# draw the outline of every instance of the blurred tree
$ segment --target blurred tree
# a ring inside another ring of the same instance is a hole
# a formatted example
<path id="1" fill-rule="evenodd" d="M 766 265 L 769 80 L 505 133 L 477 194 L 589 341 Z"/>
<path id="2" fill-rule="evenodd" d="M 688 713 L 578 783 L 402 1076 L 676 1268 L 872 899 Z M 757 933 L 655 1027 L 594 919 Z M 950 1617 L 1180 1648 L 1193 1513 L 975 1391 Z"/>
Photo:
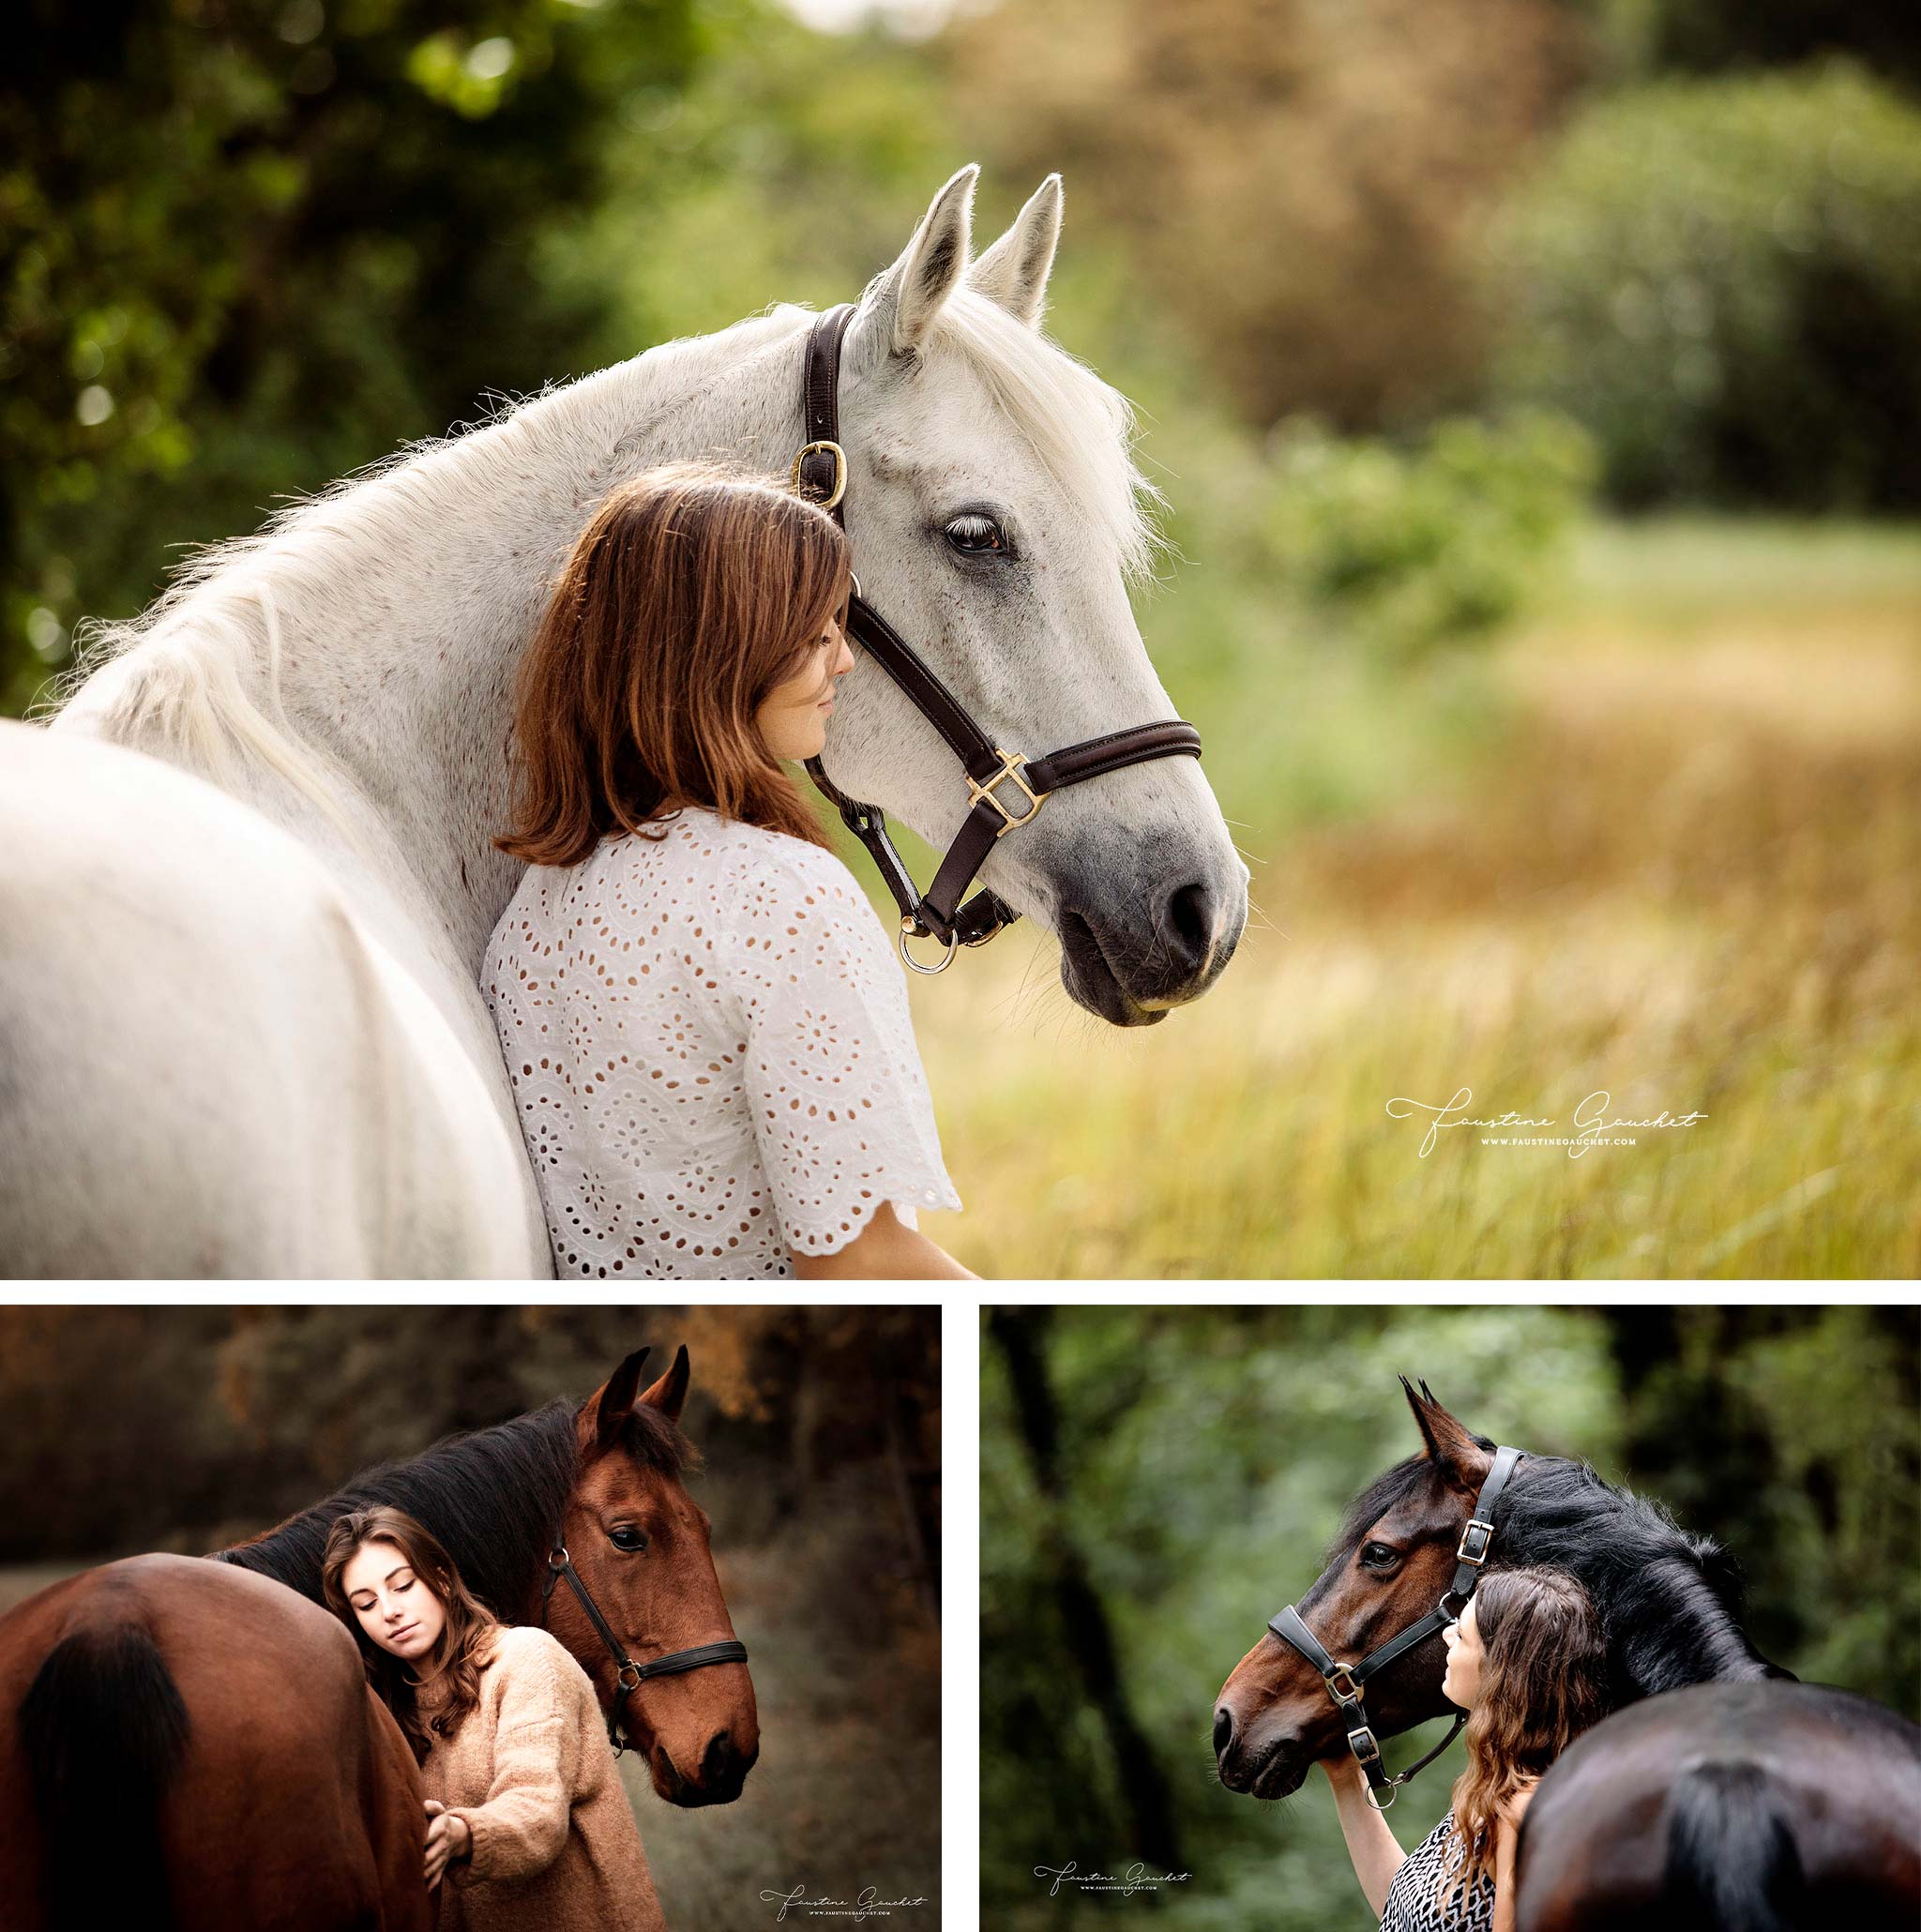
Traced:
<path id="1" fill-rule="evenodd" d="M 1589 38 L 1580 14 L 1554 0 L 1490 0 L 1472 8 L 1432 8 L 1413 0 L 1369 0 L 1337 8 L 1293 0 L 1026 0 L 958 19 L 943 43 L 960 113 L 1019 174 L 1066 170 L 1072 207 L 1091 206 L 1127 243 L 1136 266 L 1136 301 L 1172 309 L 1252 423 L 1264 427 L 1289 411 L 1313 410 L 1346 430 L 1421 416 L 1471 387 L 1483 335 L 1457 249 L 1464 225 L 1553 124 L 1585 70 Z"/>
<path id="2" fill-rule="evenodd" d="M 1853 54 L 1911 83 L 1921 79 L 1921 19 L 1912 8 L 1887 5 L 1885 0 L 1604 0 L 1603 12 L 1615 16 L 1643 67 L 1700 72 L 1796 64 L 1832 53 Z"/>
<path id="3" fill-rule="evenodd" d="M 1921 106 L 1857 68 L 1838 62 L 1814 71 L 1656 82 L 1597 98 L 1515 192 L 1490 232 L 1490 309 L 1502 316 L 1491 386 L 1497 399 L 1548 405 L 1574 416 L 1596 438 L 1607 489 L 1626 505 L 1703 499 L 1823 510 L 1914 509 L 1921 494 Z"/>
<path id="4" fill-rule="evenodd" d="M 927 1309 L 397 1307 L 0 1308 L 0 1406 L 9 1417 L 7 1453 L 0 1459 L 0 1562 L 167 1547 L 203 1549 L 305 1505 L 371 1463 L 414 1454 L 448 1430 L 489 1426 L 561 1396 L 582 1399 L 636 1346 L 652 1345 L 651 1370 L 664 1371 L 684 1341 L 694 1365 L 687 1424 L 695 1442 L 733 1479 L 750 1472 L 759 1534 L 812 1518 L 830 1486 L 848 1470 L 879 1470 L 883 1504 L 874 1543 L 900 1595 L 936 1605 L 940 1449 L 938 1321 Z M 790 1472 L 803 1461 L 809 1487 L 796 1490 Z M 794 1417 L 808 1418 L 804 1444 L 796 1446 Z M 802 1404 L 797 1392 L 811 1386 L 824 1398 Z"/>
<path id="5" fill-rule="evenodd" d="M 577 273 L 562 287 L 536 273 L 535 247 L 598 201 L 605 131 L 630 98 L 673 98 L 740 9 L 688 0 L 496 0 L 452 9 L 422 0 L 111 0 L 80 10 L 53 0 L 30 0 L 9 17 L 0 103 L 0 711 L 19 710 L 46 673 L 67 661 L 76 616 L 137 611 L 159 587 L 163 544 L 210 542 L 252 527 L 271 495 L 309 491 L 477 409 L 486 389 L 532 389 L 569 370 L 608 298 L 608 278 Z"/>

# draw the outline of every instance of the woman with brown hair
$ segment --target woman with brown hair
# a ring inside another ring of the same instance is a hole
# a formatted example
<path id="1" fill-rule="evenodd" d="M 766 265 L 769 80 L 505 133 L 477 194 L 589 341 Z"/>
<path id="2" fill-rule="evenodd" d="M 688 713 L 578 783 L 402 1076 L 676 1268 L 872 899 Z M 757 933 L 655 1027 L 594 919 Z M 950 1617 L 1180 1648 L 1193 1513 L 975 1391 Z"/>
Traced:
<path id="1" fill-rule="evenodd" d="M 1449 1811 L 1412 1852 L 1403 1852 L 1384 1817 L 1369 1802 L 1366 1779 L 1349 1752 L 1324 1761 L 1357 1878 L 1384 1932 L 1511 1932 L 1513 1862 L 1520 1824 L 1539 1778 L 1565 1748 L 1609 1712 L 1607 1649 L 1598 1616 L 1582 1584 L 1563 1570 L 1533 1566 L 1493 1570 L 1485 1575 L 1459 1619 L 1442 1632 L 1449 1653 L 1443 1694 L 1470 1713 L 1463 1732 L 1468 1763 L 1454 1788 Z"/>
<path id="2" fill-rule="evenodd" d="M 564 1647 L 544 1629 L 503 1625 L 467 1591 L 445 1547 L 412 1516 L 386 1506 L 350 1512 L 333 1524 L 323 1553 L 325 1600 L 356 1636 L 371 1685 L 393 1712 L 419 1763 L 428 1794 L 425 1883 L 442 1883 L 439 1932 L 511 1932 L 536 1924 L 553 1932 L 663 1932 L 665 1923 L 592 1684 Z"/>
<path id="3" fill-rule="evenodd" d="M 820 752 L 838 681 L 854 663 L 841 628 L 852 583 L 845 536 L 830 515 L 779 485 L 678 464 L 624 483 L 601 504 L 568 558 L 523 665 L 514 715 L 520 769 L 515 828 L 495 842 L 530 868 L 491 942 L 480 978 L 513 1083 L 522 1129 L 543 1198 L 556 1274 L 602 1279 L 965 1275 L 917 1227 L 915 1210 L 960 1206 L 945 1169 L 900 974 L 873 911 L 781 765 Z"/>

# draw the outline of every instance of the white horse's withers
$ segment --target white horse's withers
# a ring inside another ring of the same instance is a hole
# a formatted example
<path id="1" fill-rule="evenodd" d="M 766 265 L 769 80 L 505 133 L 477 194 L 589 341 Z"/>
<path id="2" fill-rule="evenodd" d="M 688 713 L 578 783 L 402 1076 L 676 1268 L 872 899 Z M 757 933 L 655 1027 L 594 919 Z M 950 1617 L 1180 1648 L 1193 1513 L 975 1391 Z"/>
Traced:
<path id="1" fill-rule="evenodd" d="M 527 402 L 488 428 L 416 451 L 196 560 L 146 615 L 110 633 L 50 731 L 0 726 L 0 1267 L 23 1275 L 527 1275 L 549 1272 L 544 1225 L 476 972 L 522 868 L 491 847 L 508 817 L 511 678 L 557 567 L 607 489 L 654 463 L 701 456 L 756 473 L 784 472 L 803 437 L 800 367 L 810 312 L 785 306 L 711 337 L 673 343 Z M 849 527 L 863 587 L 1001 745 L 1033 752 L 1175 713 L 1149 666 L 1125 592 L 1148 552 L 1124 402 L 1036 328 L 1060 224 L 1059 181 L 1047 182 L 997 245 L 970 264 L 971 168 L 945 185 L 900 258 L 867 289 L 843 352 L 841 422 L 851 465 Z M 1059 931 L 1069 994 L 1117 1024 L 1143 1023 L 1206 989 L 1231 955 L 1245 919 L 1247 875 L 1194 762 L 1173 759 L 1120 772 L 1054 797 L 1033 825 L 998 843 L 981 877 L 1013 906 Z M 834 780 L 945 846 L 967 810 L 959 763 L 876 667 L 848 676 L 824 758 Z M 1004 533 L 998 551 L 960 547 L 986 516 Z"/>

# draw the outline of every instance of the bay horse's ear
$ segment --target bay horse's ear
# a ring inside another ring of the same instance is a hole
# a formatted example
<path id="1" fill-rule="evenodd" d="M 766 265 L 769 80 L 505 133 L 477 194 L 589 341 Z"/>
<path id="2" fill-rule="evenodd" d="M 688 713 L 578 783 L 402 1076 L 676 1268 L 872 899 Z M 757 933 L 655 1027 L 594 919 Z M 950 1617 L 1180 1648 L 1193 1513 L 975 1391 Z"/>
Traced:
<path id="1" fill-rule="evenodd" d="M 971 205 L 979 166 L 971 163 L 952 176 L 936 196 L 900 256 L 869 286 L 851 326 L 843 359 L 863 371 L 870 370 L 888 355 L 910 355 L 918 350 L 938 310 L 968 270 L 971 243 Z"/>
<path id="2" fill-rule="evenodd" d="M 1453 1482 L 1469 1488 L 1476 1487 L 1483 1479 L 1491 1460 L 1469 1430 L 1435 1398 L 1424 1380 L 1417 1390 L 1404 1375 L 1399 1379 L 1431 1461 Z"/>
<path id="3" fill-rule="evenodd" d="M 690 1378 L 689 1360 L 687 1346 L 681 1345 L 671 1368 L 638 1398 L 637 1402 L 661 1411 L 670 1420 L 677 1422 L 681 1414 Z"/>
<path id="4" fill-rule="evenodd" d="M 1028 326 L 1037 326 L 1061 230 L 1063 204 L 1062 180 L 1058 173 L 1051 174 L 1025 204 L 1010 228 L 977 260 L 967 275 L 968 285 Z"/>
<path id="5" fill-rule="evenodd" d="M 628 1356 L 592 1398 L 583 1407 L 578 1419 L 583 1439 L 590 1440 L 597 1450 L 604 1450 L 613 1441 L 620 1426 L 633 1408 L 641 1372 L 651 1350 L 644 1347 Z"/>

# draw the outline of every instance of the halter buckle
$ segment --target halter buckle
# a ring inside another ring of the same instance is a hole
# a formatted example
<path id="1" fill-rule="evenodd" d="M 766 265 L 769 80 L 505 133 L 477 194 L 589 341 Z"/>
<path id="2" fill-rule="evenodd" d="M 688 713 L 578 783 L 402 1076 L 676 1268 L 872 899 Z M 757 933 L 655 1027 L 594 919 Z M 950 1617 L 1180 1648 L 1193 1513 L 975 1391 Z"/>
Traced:
<path id="1" fill-rule="evenodd" d="M 1339 1705 L 1359 1704 L 1364 1695 L 1364 1686 L 1353 1678 L 1353 1666 L 1342 1664 L 1324 1676 L 1324 1682 L 1331 1697 Z"/>
<path id="2" fill-rule="evenodd" d="M 1479 1568 L 1488 1561 L 1494 1527 L 1492 1522 L 1472 1517 L 1465 1527 L 1457 1553 L 1459 1562 Z"/>
<path id="3" fill-rule="evenodd" d="M 934 976 L 945 971 L 955 958 L 959 943 L 958 933 L 950 931 L 945 943 L 945 951 L 937 962 L 930 965 L 915 959 L 909 949 L 909 939 L 931 935 L 921 923 L 910 915 L 902 918 L 898 943 L 899 955 L 909 970 L 925 976 Z"/>
<path id="4" fill-rule="evenodd" d="M 1347 1739 L 1355 1760 L 1364 1766 L 1370 1763 L 1378 1765 L 1382 1762 L 1382 1756 L 1377 1740 L 1369 1727 L 1363 1725 L 1347 1732 Z"/>
<path id="5" fill-rule="evenodd" d="M 995 834 L 996 838 L 1031 822 L 1036 815 L 1049 793 L 1034 792 L 1016 768 L 1027 762 L 1023 755 L 1010 753 L 999 747 L 994 747 L 995 755 L 1002 760 L 1001 767 L 985 780 L 977 781 L 968 775 L 969 808 L 986 799 L 1000 814 L 1004 823 Z M 1028 808 L 1021 813 L 1014 812 L 998 797 L 996 787 L 1005 782 L 1013 782 L 1028 802 Z"/>
<path id="6" fill-rule="evenodd" d="M 808 500 L 818 503 L 821 507 L 831 510 L 839 505 L 845 494 L 848 482 L 848 464 L 844 449 L 837 441 L 823 439 L 807 444 L 796 455 L 792 465 L 791 477 L 793 487 Z M 806 459 L 817 453 L 830 454 L 835 463 L 834 480 L 829 493 L 824 497 L 810 495 L 802 482 L 801 471 Z"/>

